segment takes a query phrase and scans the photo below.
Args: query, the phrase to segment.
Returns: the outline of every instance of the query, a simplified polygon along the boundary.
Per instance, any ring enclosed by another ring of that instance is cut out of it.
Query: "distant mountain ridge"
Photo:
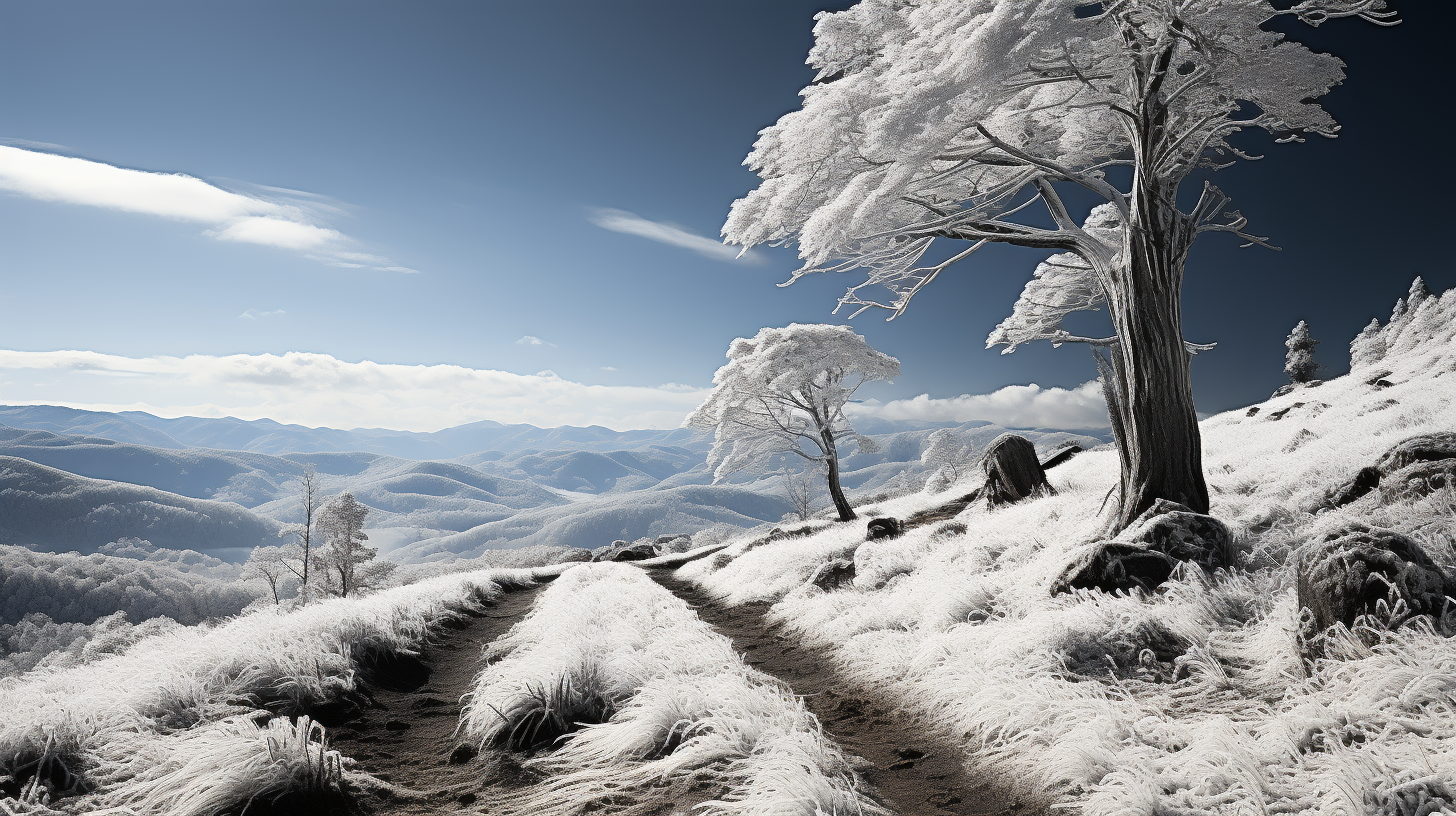
[[[280,455],[297,453],[361,451],[417,460],[451,459],[484,451],[515,452],[525,450],[624,450],[650,445],[678,446],[705,452],[712,445],[709,434],[687,429],[615,431],[601,426],[541,428],[527,424],[506,425],[487,419],[434,432],[416,432],[381,429],[353,429],[313,428],[266,419],[252,420],[188,417],[169,419],[138,411],[109,413],[38,404],[34,406],[0,406],[0,425],[47,431],[61,435],[88,436],[165,449],[201,448]]]
[[[118,538],[136,536],[160,546],[237,554],[261,542],[276,541],[277,531],[301,521],[297,481],[306,465],[315,466],[325,497],[347,490],[371,509],[367,527],[372,543],[401,561],[433,561],[528,545],[598,547],[616,539],[686,533],[718,525],[741,527],[778,522],[791,508],[775,470],[802,462],[768,461],[762,471],[737,474],[717,485],[707,464],[711,435],[689,430],[614,431],[604,428],[549,428],[481,422],[433,433],[363,430],[312,429],[265,420],[186,418],[168,420],[138,412],[112,414],[50,406],[0,406],[0,457],[14,457],[0,479],[0,542],[57,550],[92,551]],[[919,460],[929,433],[950,426],[976,451],[1007,430],[988,422],[939,423],[856,418],[856,427],[879,443],[871,453],[856,452],[842,460],[842,482],[853,498],[917,490],[929,471]],[[1097,436],[1063,431],[1024,430],[1043,452],[1069,443],[1089,447],[1106,440]]]

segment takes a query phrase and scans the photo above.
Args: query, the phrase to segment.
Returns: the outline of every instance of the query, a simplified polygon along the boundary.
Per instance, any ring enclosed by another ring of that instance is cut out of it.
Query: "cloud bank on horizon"
[[[619,430],[679,427],[684,417],[705,399],[710,389],[671,383],[655,386],[601,386],[566,380],[547,370],[533,375],[449,365],[409,365],[343,361],[326,354],[311,353],[133,358],[88,351],[0,351],[0,380],[6,404],[50,404],[97,411],[139,410],[161,416],[237,417],[333,428],[377,427],[413,431],[433,431],[484,419],[544,427],[600,425]],[[990,394],[937,399],[922,395],[912,399],[850,406],[856,415],[949,422],[985,420],[1012,427],[1089,428],[1106,426],[1106,411],[1095,381],[1071,390],[1012,385]]]
[[[125,168],[94,161],[0,144],[0,189],[44,201],[89,206],[191,222],[206,226],[205,234],[215,240],[256,244],[305,253],[313,259],[332,266],[409,273],[418,271],[392,263],[387,258],[356,250],[353,240],[333,228],[319,225],[305,208],[231,191],[186,174],[152,172]]]

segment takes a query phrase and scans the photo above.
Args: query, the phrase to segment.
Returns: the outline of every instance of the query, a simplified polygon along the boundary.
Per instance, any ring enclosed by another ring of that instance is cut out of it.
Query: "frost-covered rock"
[[[611,545],[593,550],[592,562],[619,562],[643,560],[659,555],[656,545],[651,541],[644,538],[635,542],[628,542],[624,540],[616,541]]]
[[[1189,561],[1209,569],[1227,567],[1232,564],[1232,534],[1224,523],[1209,515],[1197,513],[1183,505],[1166,500],[1159,500],[1115,538],[1121,542],[1145,544],[1149,548],[1179,561]]]
[[[1190,562],[1207,569],[1227,567],[1232,563],[1232,536],[1226,525],[1211,516],[1194,512],[1184,505],[1160,499],[1113,540],[1093,543],[1079,552],[1052,584],[1053,595],[1076,588],[1097,589],[1109,592],[1139,588],[1150,591],[1168,579],[1179,562]]]
[[[1456,432],[1438,432],[1414,436],[1401,441],[1385,452],[1373,466],[1364,467],[1349,481],[1330,491],[1319,506],[1325,509],[1343,507],[1381,487],[1383,499],[1388,503],[1418,498],[1449,485],[1456,470]]]
[[[1381,493],[1382,501],[1387,504],[1415,501],[1456,483],[1456,458],[1431,461],[1417,461],[1386,476],[1382,481]]]
[[[1140,543],[1102,541],[1086,546],[1052,583],[1051,593],[1055,595],[1077,589],[1098,589],[1106,592],[1129,591],[1137,587],[1149,592],[1168,579],[1177,564],[1175,560]]]
[[[903,526],[899,519],[890,517],[873,518],[867,525],[866,540],[875,540],[895,537],[901,534],[903,530]]]
[[[808,582],[824,591],[832,591],[842,586],[851,584],[856,576],[856,567],[852,558],[837,558],[822,565],[813,574]]]
[[[1354,524],[1326,534],[1323,538],[1306,544],[1295,553],[1298,604],[1311,613],[1312,635],[1317,635],[1336,623],[1352,625],[1358,616],[1375,612],[1380,601],[1393,605],[1401,597],[1414,615],[1440,612],[1448,592],[1456,591],[1456,586],[1412,539],[1391,530]]]
[[[1382,456],[1376,465],[1382,472],[1387,474],[1416,462],[1431,461],[1456,458],[1456,432],[1444,432],[1414,436],[1402,441],[1393,447]]]

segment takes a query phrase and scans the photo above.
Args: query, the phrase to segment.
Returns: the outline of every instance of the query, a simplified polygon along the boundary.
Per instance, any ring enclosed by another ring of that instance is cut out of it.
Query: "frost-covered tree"
[[[315,565],[326,572],[326,580],[329,590],[346,598],[350,593],[377,586],[396,566],[387,561],[376,561],[379,549],[363,545],[370,538],[362,531],[369,508],[356,500],[352,493],[346,492],[334,498],[321,509],[318,521],[318,531],[327,540],[327,546],[313,556]]]
[[[315,559],[312,544],[316,521],[315,516],[320,506],[319,483],[315,466],[310,463],[304,465],[299,481],[299,499],[303,515],[303,523],[286,531],[296,537],[296,541],[288,550],[288,558],[286,562],[299,581],[299,597],[306,603],[311,597],[310,567]]]
[[[942,428],[931,433],[927,438],[927,445],[921,456],[921,463],[933,469],[926,482],[926,489],[933,492],[944,490],[959,480],[972,451],[964,442],[960,433],[951,428]]]
[[[862,451],[870,451],[871,440],[855,435],[842,409],[864,382],[893,378],[899,374],[899,361],[870,347],[864,338],[845,326],[792,324],[786,328],[763,328],[752,338],[736,338],[730,345],[727,356],[730,362],[715,373],[711,395],[686,419],[683,425],[715,430],[715,440],[709,458],[716,480],[743,468],[762,464],[776,455],[792,454],[825,467],[829,492],[842,522],[856,518],[842,490],[839,477],[840,446],[852,439]]]
[[[866,0],[845,11],[818,15],[810,61],[819,75],[802,93],[803,106],[762,132],[746,162],[763,178],[759,187],[735,204],[722,232],[732,243],[795,245],[804,262],[792,279],[814,272],[864,270],[868,278],[846,291],[839,304],[902,313],[921,288],[990,242],[1051,251],[1012,316],[989,340],[1009,347],[1031,339],[1090,343],[1098,356],[1122,467],[1121,500],[1109,526],[1121,529],[1160,497],[1206,512],[1208,501],[1189,369],[1192,347],[1181,335],[1181,285],[1185,258],[1198,234],[1222,231],[1265,246],[1218,188],[1206,183],[1191,210],[1178,208],[1179,186],[1195,169],[1215,169],[1247,156],[1229,140],[1241,129],[1260,128],[1285,141],[1336,134],[1335,121],[1314,101],[1343,79],[1343,64],[1262,27],[1276,17],[1289,14],[1313,25],[1347,15],[1390,24],[1383,0],[1305,0],[1285,9],[1263,0]],[[1059,326],[1068,313],[1105,304],[1113,328],[1107,338],[1074,337]],[[1103,202],[1080,221],[1063,194],[1074,188]]]
[[[1319,366],[1314,359],[1314,351],[1319,341],[1312,339],[1307,322],[1301,320],[1286,339],[1285,343],[1287,350],[1284,372],[1292,383],[1307,383],[1314,379]]]
[[[782,471],[781,478],[785,495],[793,509],[791,513],[784,516],[787,521],[791,515],[793,520],[806,521],[813,516],[815,503],[814,498],[814,484],[817,478],[810,468],[786,468]]]
[[[267,584],[277,605],[281,603],[279,592],[279,582],[293,570],[292,555],[289,548],[274,546],[258,546],[252,550],[246,563],[242,575],[245,580],[260,580]]]
[[[1382,359],[1386,351],[1384,339],[1381,332],[1381,326],[1378,318],[1373,318],[1352,341],[1350,349],[1352,370],[1368,366]]]

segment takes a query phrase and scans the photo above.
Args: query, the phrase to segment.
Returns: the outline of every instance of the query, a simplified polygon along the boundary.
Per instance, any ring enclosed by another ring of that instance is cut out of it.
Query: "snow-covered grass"
[[[435,625],[498,594],[503,582],[530,582],[538,570],[495,570],[445,576],[359,598],[327,600],[287,613],[265,610],[210,627],[176,628],[139,641],[121,654],[64,670],[39,671],[0,682],[0,785],[22,789],[8,801],[36,804],[61,794],[90,793],[52,806],[83,811],[121,805],[141,813],[213,813],[225,799],[238,806],[252,797],[315,789],[336,777],[338,758],[322,746],[320,729],[300,716],[295,723],[284,717],[258,726],[269,714],[302,715],[318,704],[344,699],[354,691],[356,660],[369,654],[415,651]]]
[[[545,782],[490,804],[509,813],[574,814],[615,805],[613,812],[632,813],[707,796],[695,787],[727,791],[701,808],[701,813],[745,816],[789,816],[821,814],[876,814],[884,811],[860,793],[860,784],[847,758],[821,734],[817,721],[782,683],[749,667],[724,636],[717,634],[682,601],[653,582],[637,566],[606,563],[579,566],[567,572],[542,594],[530,615],[489,648],[485,669],[461,719],[464,732],[481,743],[540,743],[569,727],[577,729],[554,750],[527,762],[549,774]],[[581,714],[598,723],[574,726]]]
[[[1154,594],[1049,593],[1050,585],[1078,549],[1097,537],[1103,500],[1117,480],[1117,455],[1106,449],[1086,452],[1048,473],[1058,495],[992,511],[977,503],[951,521],[914,528],[898,538],[864,543],[864,524],[828,525],[812,536],[760,544],[741,538],[717,556],[683,566],[678,573],[732,604],[769,599],[772,617],[805,640],[829,645],[843,674],[859,686],[899,700],[907,714],[965,746],[968,767],[1016,779],[1028,795],[1045,794],[1084,814],[1400,814],[1456,810],[1456,643],[1447,638],[1456,617],[1387,631],[1372,619],[1361,634],[1332,643],[1328,659],[1307,662],[1300,653],[1291,551],[1330,528],[1358,521],[1411,534],[1439,564],[1456,565],[1456,495],[1450,487],[1413,502],[1387,503],[1378,490],[1339,510],[1314,513],[1322,498],[1399,441],[1421,433],[1456,430],[1456,294],[1455,290],[1424,309],[1424,331],[1389,331],[1389,352],[1345,377],[1269,400],[1251,417],[1242,408],[1202,422],[1212,513],[1233,528],[1239,564],[1211,576],[1183,567]],[[857,574],[853,587],[825,593],[805,582],[823,562],[852,552]],[[906,516],[971,489],[965,482],[941,494],[901,497],[860,514]]]

